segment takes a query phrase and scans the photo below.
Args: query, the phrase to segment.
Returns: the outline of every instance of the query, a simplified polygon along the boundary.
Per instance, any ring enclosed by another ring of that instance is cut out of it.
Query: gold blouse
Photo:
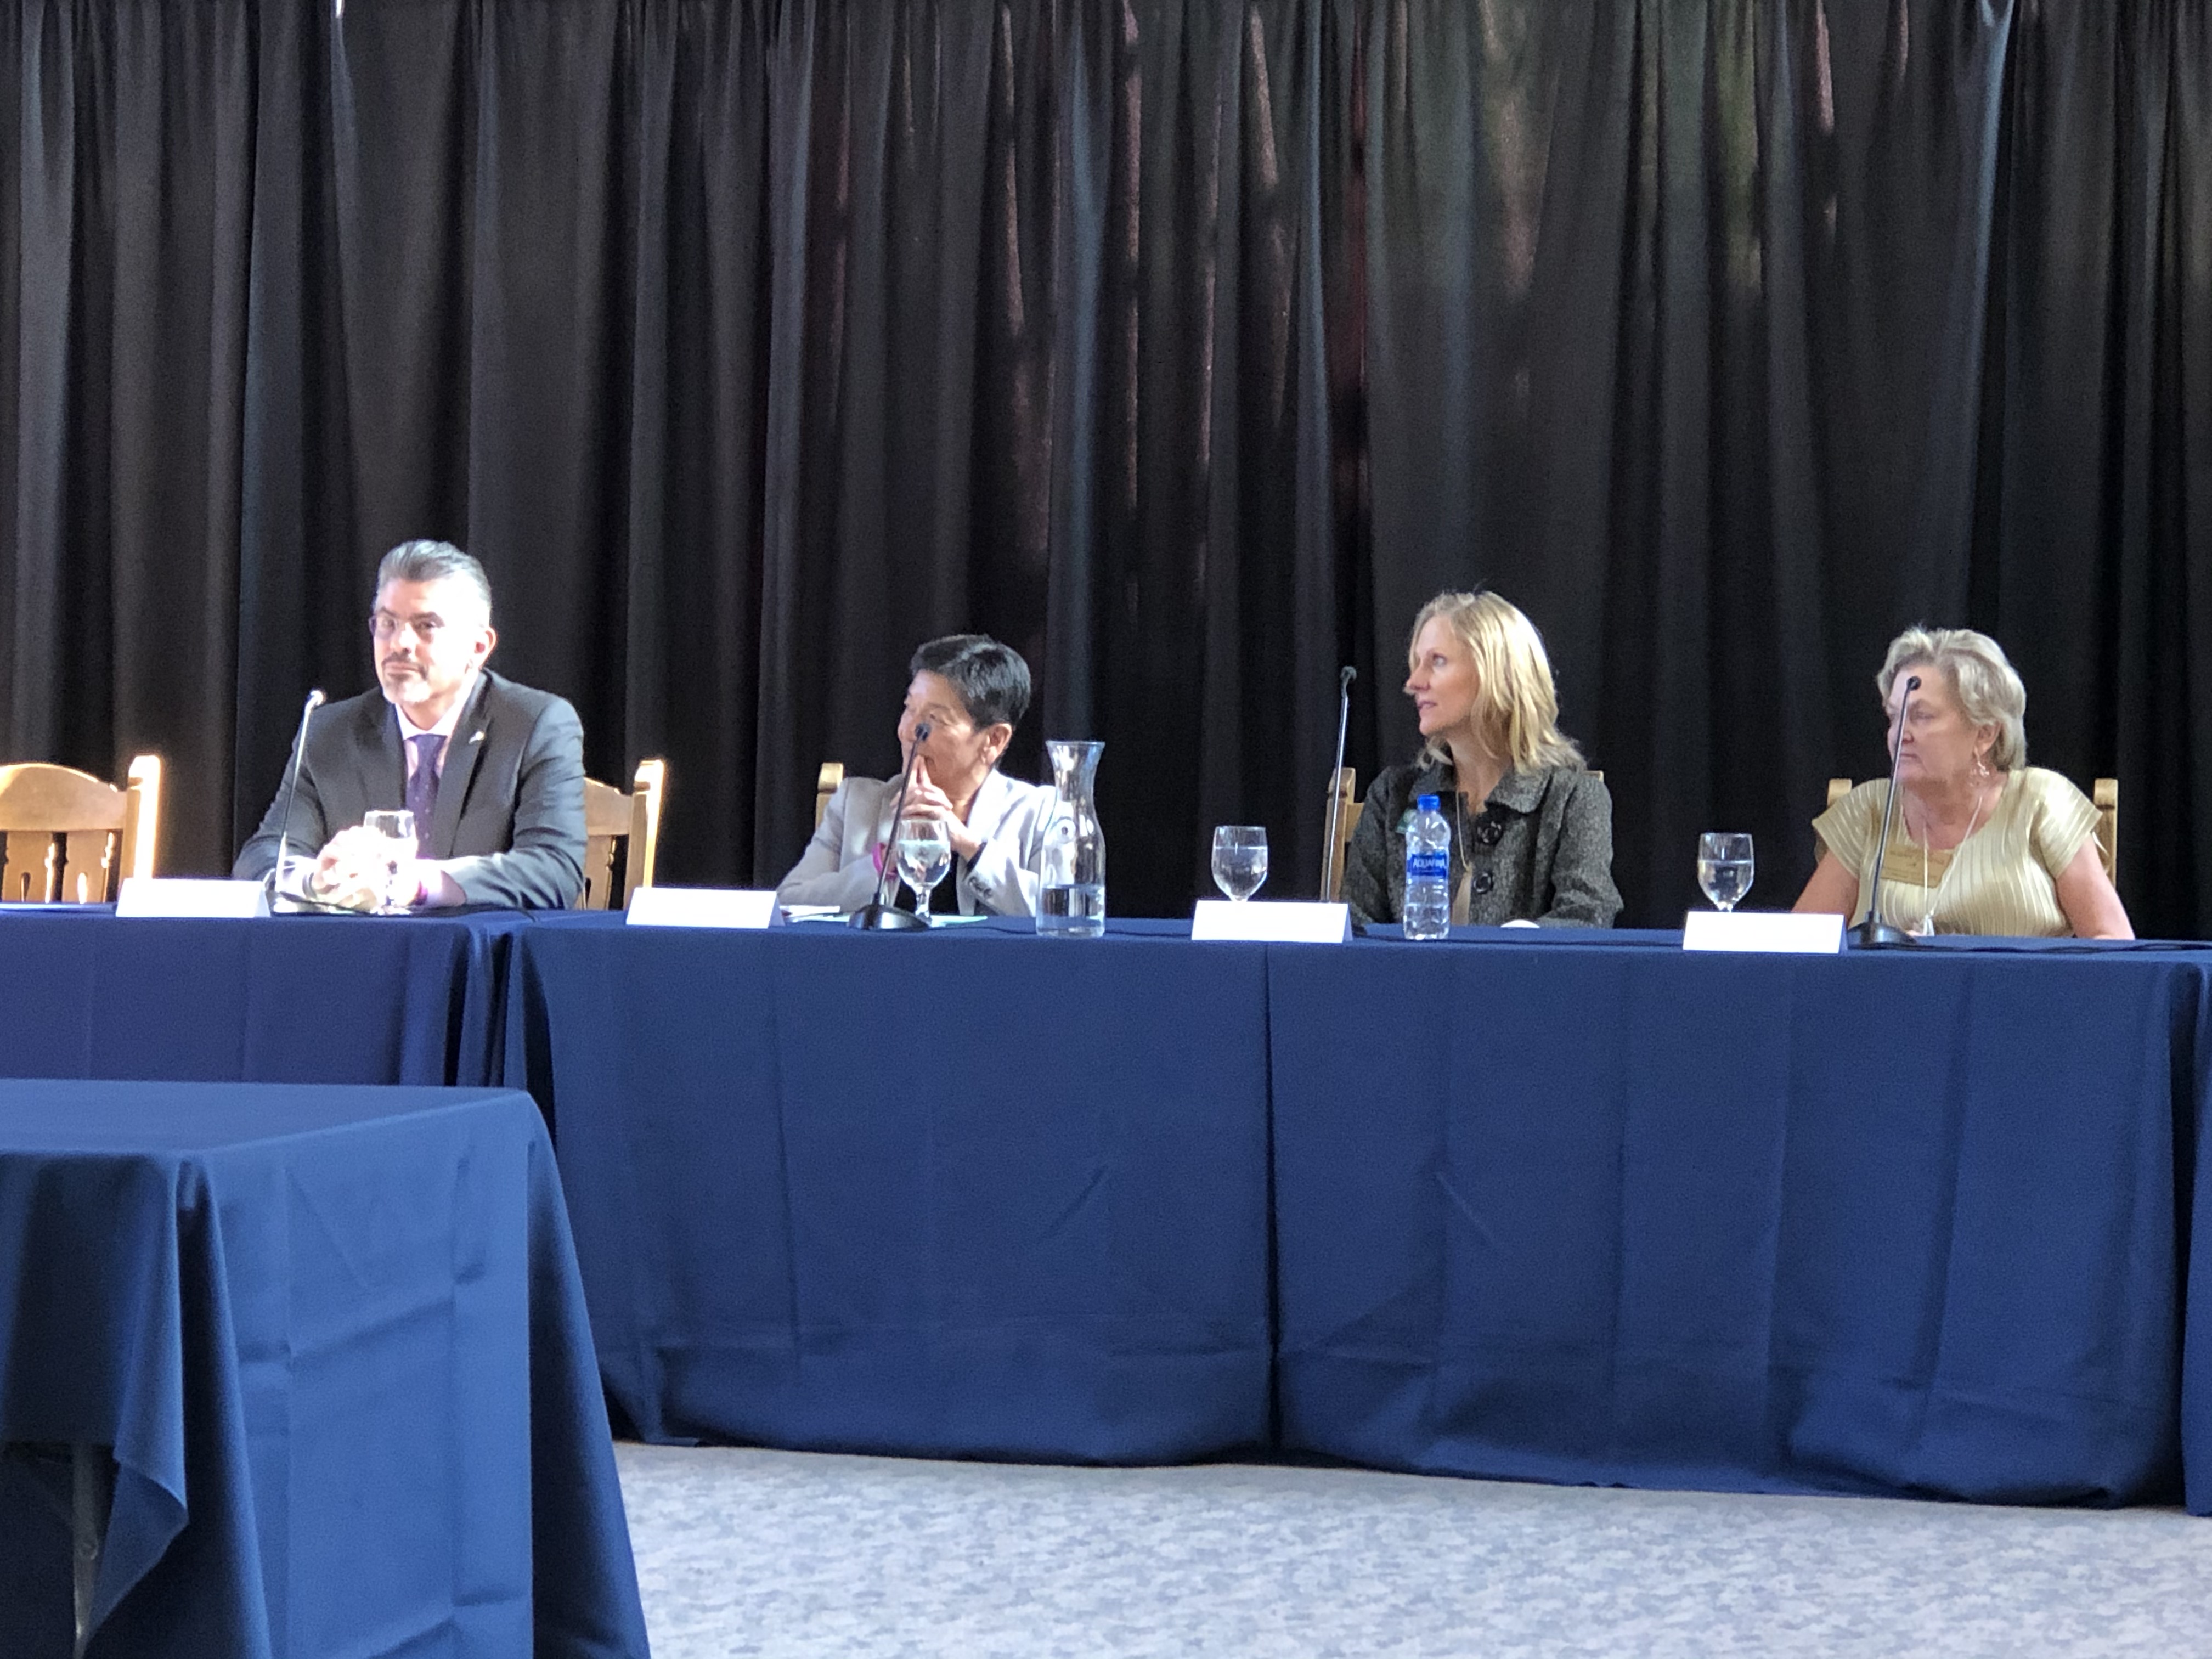
[[[1905,834],[1901,808],[1885,852],[1881,889],[1883,921],[1914,931],[1931,915],[1936,933],[2057,937],[2074,931],[2058,902],[2055,881],[2094,836],[2098,816],[2094,804],[2065,777],[2045,769],[2024,768],[2009,775],[1993,809],[1956,849],[1927,849]],[[1889,788],[1886,779],[1863,783],[1812,823],[1822,848],[1836,856],[1862,883],[1853,925],[1867,915],[1864,878],[1868,854],[1879,831]]]

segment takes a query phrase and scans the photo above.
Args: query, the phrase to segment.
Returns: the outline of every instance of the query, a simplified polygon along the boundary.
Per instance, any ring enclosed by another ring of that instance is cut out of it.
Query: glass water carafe
[[[1103,838],[1096,807],[1095,775],[1103,742],[1084,740],[1048,740],[1046,746],[1054,775],[1054,799],[1044,829],[1037,859],[1039,889],[1036,921],[1039,934],[1064,937],[1099,937],[1104,931],[1106,910]]]

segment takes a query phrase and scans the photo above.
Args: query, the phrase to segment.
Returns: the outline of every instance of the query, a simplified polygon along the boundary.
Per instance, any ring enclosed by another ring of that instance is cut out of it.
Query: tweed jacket
[[[1468,921],[1483,926],[1527,919],[1540,925],[1611,927],[1623,903],[1611,876],[1611,803],[1605,783],[1579,767],[1507,772],[1479,812],[1462,823],[1454,810],[1456,776],[1451,764],[1418,762],[1384,769],[1371,786],[1348,851],[1342,892],[1356,921],[1394,923],[1401,918],[1404,899],[1405,830],[1419,794],[1435,793],[1453,830],[1450,888],[1456,895],[1463,871],[1468,875]]]
[[[550,909],[569,907],[580,896],[586,844],[581,726],[567,701],[483,670],[450,741],[436,794],[429,848],[471,904]],[[368,810],[400,808],[404,803],[406,766],[398,714],[379,690],[321,708],[311,719],[298,788],[291,807],[289,847],[312,856],[338,830],[360,823]],[[275,864],[284,795],[281,782],[276,797],[234,864],[234,877],[258,880]]]

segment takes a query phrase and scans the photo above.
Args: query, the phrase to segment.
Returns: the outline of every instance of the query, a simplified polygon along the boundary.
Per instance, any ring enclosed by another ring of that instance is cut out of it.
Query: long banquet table
[[[1442,946],[1374,937],[1344,946],[1194,945],[1182,923],[1117,922],[1100,944],[1050,942],[1010,921],[884,938],[815,927],[753,933],[628,927],[610,915],[175,924],[0,913],[0,1073],[32,1060],[52,1074],[273,1076],[526,1084],[553,1124],[600,1363],[612,1399],[641,1435],[921,1453],[1133,1462],[1284,1449],[1392,1467],[1580,1480],[2117,1502],[2170,1495],[2212,1508],[2212,1182],[2198,1179],[2212,1057],[2212,951],[1946,941],[1904,956],[1787,958],[1686,955],[1674,936],[1466,930]]]
[[[0,1435],[11,1447],[0,1468],[0,1653],[70,1652],[69,1482],[51,1507],[35,1495],[48,1474],[26,1446],[112,1446],[117,1474],[91,1609],[94,1655],[216,1654],[244,1659],[361,1651],[643,1659],[647,1646],[619,1492],[550,1150],[533,1103],[514,1091],[33,1079],[0,1083]]]
[[[1575,1481],[2112,1503],[2172,1496],[2187,1453],[2195,1504],[2212,1504],[2203,1353],[2185,1371],[2182,1302],[2208,1054],[2208,955],[2172,951],[1932,948],[1911,956],[1775,958],[1683,953],[1674,935],[1559,935],[1473,929],[1442,947],[1373,937],[1347,947],[1193,945],[1164,924],[1121,926],[1099,946],[1039,940],[1013,923],[887,939],[810,928],[750,934],[629,929],[579,917],[520,939],[513,1067],[554,1115],[604,1365],[614,1395],[647,1436],[725,1435],[793,1445],[1141,1461],[1264,1445],[1385,1467]]]

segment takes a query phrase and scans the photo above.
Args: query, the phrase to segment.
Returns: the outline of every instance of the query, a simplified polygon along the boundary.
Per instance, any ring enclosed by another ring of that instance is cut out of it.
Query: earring
[[[1987,763],[1986,757],[1982,756],[1977,756],[1977,775],[1978,781],[1986,781],[1990,775],[1990,770]]]

